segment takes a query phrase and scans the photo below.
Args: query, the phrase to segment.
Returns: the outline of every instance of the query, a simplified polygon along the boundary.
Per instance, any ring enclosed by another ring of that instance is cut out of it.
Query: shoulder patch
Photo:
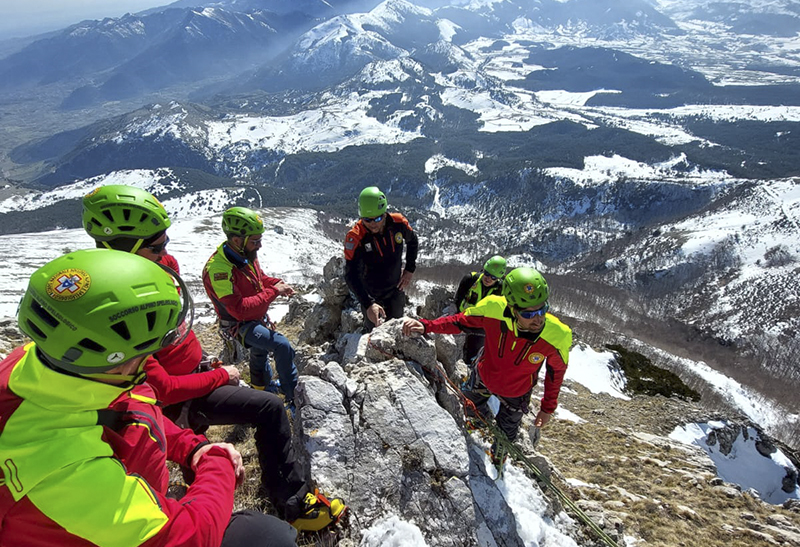
[[[228,279],[228,275],[224,272],[215,272],[213,276],[214,281],[221,281],[226,280]]]
[[[403,241],[403,236],[401,232],[397,232],[394,236],[394,239],[397,244],[401,244]]]
[[[533,352],[535,353],[531,353],[528,357],[528,361],[532,364],[535,365],[539,365],[545,360],[545,356],[542,354],[537,352]]]

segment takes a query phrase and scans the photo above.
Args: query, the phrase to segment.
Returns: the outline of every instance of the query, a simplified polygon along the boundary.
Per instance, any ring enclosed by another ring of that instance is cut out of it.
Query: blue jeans
[[[255,321],[246,323],[241,327],[245,330],[244,344],[250,351],[250,365],[251,383],[258,386],[269,386],[272,376],[272,371],[269,364],[269,352],[273,353],[282,391],[287,402],[293,401],[294,393],[298,378],[298,371],[293,361],[295,352],[287,338],[278,332],[269,329],[260,323]]]

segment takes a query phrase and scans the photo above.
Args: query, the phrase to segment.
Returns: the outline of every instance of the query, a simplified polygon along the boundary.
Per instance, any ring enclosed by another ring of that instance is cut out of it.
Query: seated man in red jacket
[[[185,285],[154,263],[131,254],[95,249],[72,252],[48,263],[32,274],[18,313],[19,328],[34,341],[15,350],[0,363],[0,466],[4,480],[0,486],[0,545],[20,547],[122,545],[133,547],[206,547],[268,545],[287,547],[295,544],[296,530],[276,518],[250,511],[232,514],[235,487],[243,478],[242,456],[228,443],[209,444],[205,438],[178,428],[162,416],[145,381],[145,362],[153,352],[179,341],[191,323],[191,299]],[[182,502],[166,497],[169,475],[166,459],[191,467],[196,475]],[[179,294],[175,282],[184,288]]]
[[[189,330],[186,339],[179,343],[168,345],[156,352],[145,366],[148,384],[152,386],[167,415],[176,420],[187,405],[186,418],[191,429],[203,429],[209,425],[250,424],[255,426],[255,440],[261,471],[260,494],[266,496],[280,514],[300,530],[318,529],[332,522],[317,517],[328,513],[313,510],[325,502],[317,498],[303,478],[302,468],[296,460],[292,442],[291,429],[282,401],[273,394],[239,386],[239,370],[231,365],[205,371],[199,371],[203,351],[193,331]],[[83,198],[83,227],[99,246],[136,254],[179,272],[178,262],[165,250],[169,239],[166,232],[171,222],[162,204],[151,194],[138,188],[120,185],[107,185],[96,189]]]
[[[522,267],[511,271],[505,279],[501,296],[489,296],[458,314],[431,320],[406,319],[403,326],[404,334],[432,332],[454,334],[471,329],[481,329],[485,334],[484,351],[463,389],[464,395],[474,403],[482,420],[491,415],[488,404],[489,397],[494,394],[501,403],[495,419],[498,427],[512,443],[516,439],[523,415],[529,411],[530,399],[541,368],[545,366],[544,393],[534,424],[538,428],[546,425],[555,411],[562,382],[567,366],[572,337],[572,330],[548,312],[549,288],[543,276],[535,269]],[[497,441],[492,451],[495,464],[502,463],[502,456],[497,453]]]
[[[297,383],[298,372],[294,362],[295,351],[288,339],[276,330],[268,316],[269,305],[279,296],[290,296],[294,294],[293,288],[280,279],[267,276],[261,268],[258,258],[258,252],[261,248],[264,229],[263,221],[255,211],[242,207],[233,207],[223,212],[222,227],[226,240],[208,260],[203,271],[203,284],[219,318],[220,327],[227,330],[230,336],[238,338],[250,351],[250,366],[251,384],[257,389],[265,389],[270,383],[272,373],[269,364],[269,353],[273,353],[287,407],[294,413],[294,390]]]

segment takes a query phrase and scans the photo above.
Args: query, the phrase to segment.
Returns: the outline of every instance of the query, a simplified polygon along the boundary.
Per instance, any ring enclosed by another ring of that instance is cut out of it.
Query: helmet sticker
[[[111,227],[107,226],[104,229],[103,227],[103,232],[108,235],[112,235],[113,234],[113,230]]]
[[[524,290],[527,294],[532,294],[534,291],[534,286],[530,283],[525,285]]]
[[[403,241],[403,236],[401,232],[397,232],[394,237],[394,239],[397,244],[401,244]]]
[[[528,356],[528,360],[531,364],[535,365],[539,365],[545,360],[545,356],[543,354],[539,353],[533,353]]]
[[[107,360],[110,364],[115,364],[123,362],[125,359],[125,352],[116,351],[108,355]]]
[[[47,295],[51,298],[58,301],[68,301],[75,300],[83,296],[88,290],[91,285],[91,279],[87,271],[71,268],[62,271],[51,277],[47,284],[46,289]]]
[[[90,197],[94,195],[100,191],[101,187],[96,187],[85,196],[86,198]]]

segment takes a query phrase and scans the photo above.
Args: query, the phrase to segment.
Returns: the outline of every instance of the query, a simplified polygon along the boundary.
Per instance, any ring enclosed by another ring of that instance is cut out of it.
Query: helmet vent
[[[80,346],[88,350],[101,353],[105,351],[105,348],[96,342],[88,338],[84,338],[77,344]]]
[[[129,209],[123,209],[122,214],[123,212],[123,217],[125,221],[130,221],[131,214],[131,210]]]
[[[156,325],[156,321],[157,317],[156,313],[151,311],[146,314],[147,322],[149,331],[153,331]]]
[[[59,321],[40,305],[39,302],[32,298],[31,306],[35,314],[49,325],[49,326],[54,328],[59,326]]]
[[[150,348],[159,341],[156,337],[152,339],[148,340],[139,344],[135,345],[134,348],[138,351],[146,350]]]
[[[110,211],[108,210],[103,210],[102,213],[108,220],[108,221],[113,222],[113,217]]]
[[[128,341],[132,338],[126,323],[124,322],[119,322],[111,325],[111,329],[117,333],[121,337],[125,340]]]
[[[39,337],[46,340],[47,339],[47,335],[43,332],[29,319],[28,321],[27,319],[27,325],[29,330],[38,337]]]

